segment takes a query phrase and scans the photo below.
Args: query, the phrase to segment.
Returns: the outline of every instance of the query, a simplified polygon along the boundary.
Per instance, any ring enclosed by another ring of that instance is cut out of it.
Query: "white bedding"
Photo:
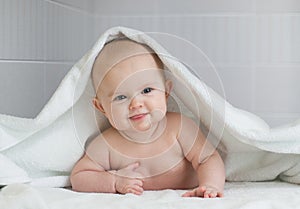
[[[181,195],[184,191],[180,190],[146,191],[142,196],[136,196],[132,194],[123,195],[115,194],[77,193],[67,189],[57,188],[40,188],[22,184],[14,184],[3,188],[0,194],[0,209],[17,209],[21,208],[32,209],[92,209],[100,208],[125,209],[129,208],[132,209],[136,208],[151,209],[170,208],[175,209],[202,208],[208,209],[212,208],[217,209],[263,209],[294,209],[300,207],[300,186],[298,185],[275,181],[271,182],[254,182],[226,183],[225,188],[225,197],[214,199],[190,198],[182,198]]]

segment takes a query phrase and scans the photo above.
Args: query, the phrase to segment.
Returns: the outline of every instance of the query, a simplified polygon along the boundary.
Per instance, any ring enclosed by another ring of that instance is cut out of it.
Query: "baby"
[[[164,79],[163,64],[156,54],[149,47],[127,39],[122,40],[115,40],[106,44],[95,60],[92,73],[93,84],[96,90],[96,96],[93,100],[94,107],[104,114],[111,124],[111,128],[104,131],[89,144],[84,155],[77,163],[71,172],[71,182],[73,190],[84,192],[131,193],[139,195],[145,190],[180,189],[193,189],[186,192],[181,196],[188,197],[202,197],[207,198],[222,197],[225,179],[224,164],[217,151],[209,143],[194,122],[181,114],[173,112],[167,112],[167,101],[172,88],[172,81]]]

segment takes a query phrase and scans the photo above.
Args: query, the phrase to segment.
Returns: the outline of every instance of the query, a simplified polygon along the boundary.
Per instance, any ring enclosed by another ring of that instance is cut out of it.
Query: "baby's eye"
[[[117,96],[112,100],[115,101],[120,101],[127,98],[126,97],[125,95],[119,95]]]
[[[154,88],[147,87],[149,88],[145,88],[142,92],[143,94],[147,94],[151,92],[153,89]]]

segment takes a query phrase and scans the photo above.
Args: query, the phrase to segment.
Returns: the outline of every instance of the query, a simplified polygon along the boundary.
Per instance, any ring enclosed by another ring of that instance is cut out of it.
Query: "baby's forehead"
[[[110,68],[118,63],[123,60],[130,57],[142,54],[154,53],[154,51],[149,47],[143,44],[138,43],[128,39],[124,39],[120,40],[115,40],[110,42],[106,44],[105,45],[98,55],[95,61],[95,64],[97,68]]]
[[[149,47],[143,44],[138,43],[128,39],[123,39],[121,40],[115,40],[110,42],[106,44],[96,58],[94,64],[92,73],[92,77],[94,85],[94,86],[97,90],[97,86],[102,82],[102,80],[111,68],[121,62],[121,61],[131,57],[135,57],[138,55],[142,55],[149,54],[153,55],[155,54],[153,50]]]

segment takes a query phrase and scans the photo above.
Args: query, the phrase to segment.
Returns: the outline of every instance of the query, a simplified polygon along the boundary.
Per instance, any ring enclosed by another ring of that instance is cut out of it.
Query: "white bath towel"
[[[101,36],[90,51],[72,67],[59,86],[54,94],[36,118],[32,119],[21,118],[5,115],[0,115],[0,183],[4,184],[29,182],[35,185],[60,187],[69,185],[68,176],[75,163],[83,154],[85,141],[90,137],[98,133],[98,125],[104,129],[107,125],[105,118],[94,110],[91,100],[94,95],[90,75],[95,58],[106,42],[123,35],[135,41],[146,44],[152,48],[159,56],[171,74],[182,82],[190,93],[188,94],[180,88],[174,88],[173,95],[186,108],[184,112],[193,114],[194,118],[200,116],[200,120],[210,131],[208,137],[217,139],[216,143],[220,139],[219,150],[226,164],[226,174],[227,180],[236,181],[253,181],[268,180],[279,177],[283,180],[295,183],[300,183],[300,121],[285,126],[280,128],[272,129],[260,118],[248,112],[233,107],[192,73],[182,64],[170,55],[154,40],[142,32],[122,27],[116,27],[108,30]],[[194,99],[187,98],[192,95]]]

